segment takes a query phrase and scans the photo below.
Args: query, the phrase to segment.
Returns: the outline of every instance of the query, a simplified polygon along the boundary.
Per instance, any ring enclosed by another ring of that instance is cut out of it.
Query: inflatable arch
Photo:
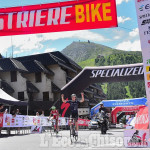
[[[130,81],[143,80],[144,80],[143,63],[139,63],[137,64],[120,65],[114,66],[110,66],[92,67],[86,67],[74,78],[69,82],[61,89],[61,93],[63,93],[64,94],[66,98],[70,98],[70,95],[73,93],[78,94],[80,93],[86,88],[90,85],[94,83],[114,82]]]
[[[128,112],[139,111],[141,107],[142,108],[147,107],[145,106],[127,106],[123,107],[125,106],[122,106],[114,108],[112,112],[111,111],[112,123],[115,124],[117,123],[117,113],[120,112]]]

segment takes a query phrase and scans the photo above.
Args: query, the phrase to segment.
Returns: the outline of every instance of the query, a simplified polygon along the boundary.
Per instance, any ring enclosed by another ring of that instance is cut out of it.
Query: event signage
[[[52,123],[49,119],[49,117],[35,116],[18,115],[14,116],[10,114],[1,114],[0,112],[0,127],[30,127],[30,126],[32,127],[31,132],[33,129],[33,132],[41,132],[41,129],[38,127],[45,126],[51,126],[52,124]],[[69,125],[69,122],[67,118],[63,117],[59,117],[58,124],[60,126],[64,126]],[[80,119],[79,117],[79,125],[82,126],[88,126],[89,120],[84,119]],[[35,130],[37,127],[37,131]]]
[[[137,16],[139,30],[141,45],[142,52],[143,58],[143,67],[145,80],[146,92],[147,100],[149,111],[149,121],[150,119],[150,66],[149,62],[150,58],[150,0],[145,0],[138,2],[138,0],[135,0]],[[149,125],[150,127],[150,122]]]
[[[140,147],[138,148],[142,147],[146,147],[144,148],[150,147],[149,138],[149,132],[148,128],[147,130],[138,130],[132,129],[128,129],[124,131],[124,143],[125,147]]]
[[[29,34],[39,33],[52,32],[66,31],[77,30],[91,29],[104,28],[116,27],[117,25],[116,3],[115,0],[77,0],[75,1],[68,1],[56,3],[43,4],[26,6],[17,7],[5,8],[0,9],[0,36],[12,35]]]
[[[117,77],[122,76],[140,75],[143,74],[143,66],[141,67],[137,67],[125,68],[121,68],[115,69],[117,68],[111,69],[96,70],[92,70],[91,72],[92,76],[91,74],[90,78],[105,77],[112,77],[119,76]]]
[[[113,107],[124,106],[124,111],[129,111],[126,109],[131,109],[131,107],[130,107],[129,108],[125,106],[132,106],[142,105],[146,105],[147,99],[145,98],[136,98],[134,99],[130,99],[116,100],[103,100],[102,102],[104,105],[104,107]],[[99,112],[100,104],[99,102],[98,104],[91,108],[91,116],[92,116]],[[135,108],[133,106],[132,110]]]

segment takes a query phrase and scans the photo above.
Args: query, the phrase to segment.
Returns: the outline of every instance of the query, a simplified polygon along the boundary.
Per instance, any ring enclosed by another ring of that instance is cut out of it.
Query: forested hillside
[[[103,85],[102,86],[104,90],[104,91],[107,95],[107,99],[119,99],[134,98],[143,97],[146,95],[145,92],[145,88],[144,81],[132,81],[130,82],[123,82],[111,83],[107,83]],[[98,66],[120,65],[125,64],[141,63],[142,61],[142,57],[141,53],[137,52],[136,54],[134,53],[135,54],[124,53],[120,53],[112,54],[108,56],[98,56],[95,60],[95,65]]]

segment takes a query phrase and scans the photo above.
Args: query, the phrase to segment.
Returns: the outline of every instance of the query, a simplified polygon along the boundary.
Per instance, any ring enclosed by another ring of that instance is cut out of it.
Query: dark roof
[[[94,106],[99,103],[96,99],[90,99],[89,105],[93,105],[91,106],[95,105]]]
[[[57,57],[63,60],[68,64],[70,64],[74,67],[79,68],[77,69],[82,70],[82,68],[76,63],[68,57],[62,53],[58,51],[54,51],[56,52],[52,52],[50,53]]]
[[[71,81],[73,79],[69,76],[66,77],[67,82]]]
[[[54,55],[50,54],[53,59],[62,67],[72,71],[76,73],[77,73],[77,72],[74,67],[73,67],[66,62],[65,61],[65,60],[59,58]]]
[[[5,81],[4,80],[0,80],[0,88],[7,93],[14,93],[14,89]]]
[[[52,92],[55,93],[60,92],[61,91],[59,87],[52,82]]]
[[[87,88],[83,91],[91,94],[95,93],[89,88]]]
[[[100,99],[104,98],[102,96],[98,94],[94,94],[94,98]]]
[[[77,73],[76,69],[75,69],[76,67],[81,70],[81,67],[77,65],[77,64],[67,57],[64,55],[60,53],[62,52],[55,51],[57,52],[45,53],[34,55],[27,56],[15,58],[17,60],[23,63],[24,62],[28,61],[32,61],[36,60],[42,64],[42,65],[47,66],[57,64],[64,68],[68,69],[76,73]]]
[[[95,89],[102,90],[101,88],[102,87],[97,84],[91,84],[90,87]]]
[[[39,89],[33,85],[30,81],[26,81],[27,88],[27,92],[38,93],[39,91]]]
[[[51,57],[49,53],[41,53],[43,54],[32,55],[20,57],[14,58],[17,60],[21,62],[29,61],[33,61],[36,60],[40,62],[44,65],[50,65],[57,64],[57,62]]]
[[[21,63],[27,68],[27,69],[29,73],[33,73],[42,72],[49,74],[53,74],[51,75],[55,74],[49,69],[49,70],[45,67],[38,61],[36,60],[32,60],[34,61],[26,61]]]
[[[0,59],[0,71],[5,72],[10,71],[14,71],[27,72],[27,70],[23,65],[22,63],[14,59],[8,58],[3,58],[5,59]]]

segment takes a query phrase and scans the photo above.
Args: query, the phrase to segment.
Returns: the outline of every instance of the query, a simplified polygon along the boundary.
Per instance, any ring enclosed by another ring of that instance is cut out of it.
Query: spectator
[[[36,112],[36,116],[39,116],[39,112]]]
[[[16,117],[16,115],[21,115],[20,111],[19,110],[18,108],[15,113],[14,117]],[[20,131],[20,127],[18,127],[17,132],[19,135]]]
[[[2,104],[0,104],[0,113],[3,113],[4,111],[4,105]]]
[[[21,110],[17,109],[15,115],[21,115],[20,111]]]
[[[44,111],[42,111],[41,117],[42,117],[46,116],[44,115]]]

